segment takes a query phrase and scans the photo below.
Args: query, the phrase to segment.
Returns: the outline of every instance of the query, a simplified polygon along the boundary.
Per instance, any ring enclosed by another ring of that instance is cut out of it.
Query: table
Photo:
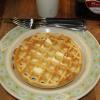
[[[6,0],[6,3],[5,3],[2,15],[3,18],[12,18],[16,16],[16,17],[23,18],[30,18],[34,17],[35,18],[39,17],[37,11],[35,3],[35,0]],[[70,18],[76,17],[75,15],[75,11],[74,6],[75,8],[75,4],[74,0],[60,0],[59,12],[58,13],[57,17],[61,17]],[[86,23],[87,28],[95,37],[98,41],[100,44],[100,19],[99,21],[93,20],[87,20]],[[100,100],[100,81],[99,81],[94,89],[85,96],[79,100]],[[0,38],[1,38],[10,30],[14,27],[15,27],[14,25],[5,23],[1,23],[3,24],[0,24]],[[16,98],[15,98],[5,91],[1,85],[0,88],[0,100],[16,100]],[[67,10],[66,8],[67,6]]]

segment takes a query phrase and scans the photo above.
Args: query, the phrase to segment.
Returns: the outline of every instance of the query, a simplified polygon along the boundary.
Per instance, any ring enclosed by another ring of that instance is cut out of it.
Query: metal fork
[[[83,31],[81,30],[86,30],[86,28],[85,21],[82,19],[75,19],[77,18],[73,19],[59,18],[47,18],[33,19],[19,19],[15,17],[16,18],[10,19],[3,19],[3,22],[11,22],[17,25],[25,28],[34,29],[38,27],[45,26],[53,27],[66,28],[73,30],[78,30]]]

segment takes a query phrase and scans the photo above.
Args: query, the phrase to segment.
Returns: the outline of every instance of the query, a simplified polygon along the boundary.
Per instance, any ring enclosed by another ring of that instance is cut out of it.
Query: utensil
[[[0,22],[13,23],[17,25],[25,28],[34,29],[41,26],[49,26],[53,27],[68,28],[74,30],[81,30],[79,31],[84,30],[86,30],[85,21],[83,19],[79,19],[73,18],[74,19],[60,18],[46,18],[32,19],[19,19],[15,17],[16,18],[10,19],[0,19]]]

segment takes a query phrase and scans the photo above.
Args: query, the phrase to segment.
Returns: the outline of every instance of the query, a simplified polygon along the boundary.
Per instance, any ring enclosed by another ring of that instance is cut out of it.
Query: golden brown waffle
[[[14,50],[13,61],[14,69],[15,67],[17,71],[24,80],[31,85],[43,88],[54,88],[62,86],[72,81],[77,77],[81,70],[82,64],[82,56],[80,48],[78,46],[73,40],[66,36],[62,34],[43,33],[35,33],[37,34],[30,36],[32,37],[27,38]]]

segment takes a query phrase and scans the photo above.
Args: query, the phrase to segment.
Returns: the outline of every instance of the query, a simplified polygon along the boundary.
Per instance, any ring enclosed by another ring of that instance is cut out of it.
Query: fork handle
[[[68,19],[70,18],[47,18],[45,19],[47,24],[53,24],[66,25],[79,26],[84,26],[85,24],[85,20],[84,19],[72,18]]]

